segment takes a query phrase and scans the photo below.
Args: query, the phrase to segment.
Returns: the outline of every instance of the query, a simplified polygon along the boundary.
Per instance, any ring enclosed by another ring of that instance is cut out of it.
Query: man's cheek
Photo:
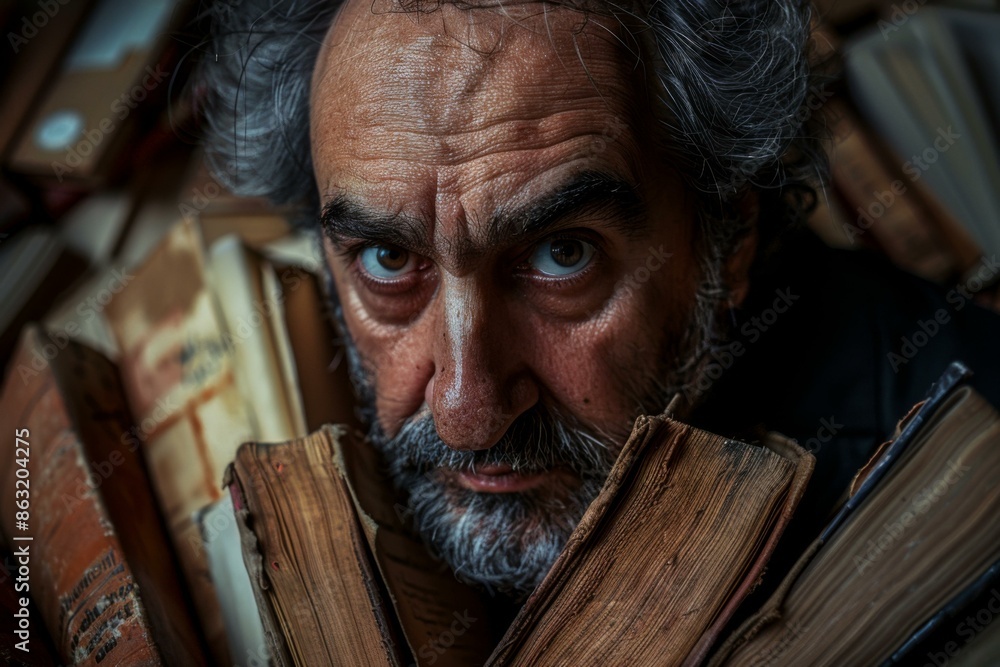
[[[531,362],[552,400],[562,409],[581,422],[605,433],[620,434],[634,418],[629,399],[628,383],[638,370],[628,352],[634,345],[633,337],[637,334],[635,322],[630,322],[621,311],[607,312],[596,320],[571,326],[549,323],[536,323],[538,333],[530,348],[536,351]]]
[[[425,389],[433,373],[433,365],[402,345],[368,345],[367,350],[376,396],[375,406],[379,420],[391,437],[404,421],[414,416],[424,404]],[[367,352],[361,351],[363,359]]]

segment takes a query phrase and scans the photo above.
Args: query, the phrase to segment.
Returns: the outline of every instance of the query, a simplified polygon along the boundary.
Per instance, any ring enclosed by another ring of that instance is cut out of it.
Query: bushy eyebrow
[[[420,220],[402,213],[389,213],[380,212],[365,206],[344,194],[338,194],[323,206],[320,220],[324,232],[336,245],[348,240],[366,241],[375,244],[396,246],[427,255],[430,248],[426,225]]]
[[[625,180],[602,172],[588,171],[579,174],[532,202],[506,210],[501,208],[494,213],[486,227],[485,244],[489,247],[505,247],[545,236],[562,223],[582,214],[600,214],[607,226],[630,238],[641,236],[648,228],[649,222],[645,212],[645,205],[636,188]],[[429,237],[430,225],[418,218],[402,213],[384,213],[370,208],[344,194],[338,194],[324,205],[321,216],[322,229],[334,243],[341,244],[347,240],[358,240],[380,245],[392,245],[425,255],[432,254],[432,241]]]
[[[502,245],[543,236],[560,223],[575,216],[585,214],[603,214],[607,225],[628,237],[640,236],[647,228],[644,203],[636,188],[621,178],[597,171],[583,172],[532,203],[507,211],[502,209],[495,213],[487,227],[487,241],[492,245]]]

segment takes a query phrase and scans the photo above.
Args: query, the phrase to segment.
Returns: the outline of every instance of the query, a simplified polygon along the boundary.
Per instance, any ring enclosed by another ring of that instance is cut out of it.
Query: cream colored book
[[[220,484],[224,470],[239,445],[255,436],[252,420],[237,385],[234,356],[225,336],[221,315],[207,280],[205,260],[198,232],[191,223],[177,224],[140,267],[130,272],[135,277],[108,303],[105,313],[121,353],[120,363],[126,391],[136,423],[122,439],[141,447],[157,495],[216,663],[229,664],[226,635],[195,515],[201,509],[222,497]]]

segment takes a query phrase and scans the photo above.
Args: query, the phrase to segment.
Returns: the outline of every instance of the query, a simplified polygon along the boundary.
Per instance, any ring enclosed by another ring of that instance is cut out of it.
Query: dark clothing
[[[813,235],[803,232],[771,261],[767,272],[755,277],[745,306],[736,314],[734,341],[741,341],[745,350],[707,391],[703,405],[689,418],[692,423],[711,432],[746,439],[758,424],[793,438],[816,455],[816,467],[803,499],[770,564],[764,583],[744,608],[759,606],[806,546],[819,534],[858,468],[866,462],[875,448],[893,434],[898,420],[923,397],[952,360],[962,360],[975,374],[972,384],[993,406],[1000,404],[1000,316],[978,306],[956,289],[942,288],[892,267],[883,257],[874,253],[828,249]]]

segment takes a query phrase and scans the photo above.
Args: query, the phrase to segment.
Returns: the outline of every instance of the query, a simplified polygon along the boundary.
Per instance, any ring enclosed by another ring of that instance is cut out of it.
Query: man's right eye
[[[374,246],[363,249],[358,256],[361,265],[368,274],[377,279],[384,280],[391,280],[399,278],[415,270],[418,265],[417,257],[406,250],[393,246]]]

